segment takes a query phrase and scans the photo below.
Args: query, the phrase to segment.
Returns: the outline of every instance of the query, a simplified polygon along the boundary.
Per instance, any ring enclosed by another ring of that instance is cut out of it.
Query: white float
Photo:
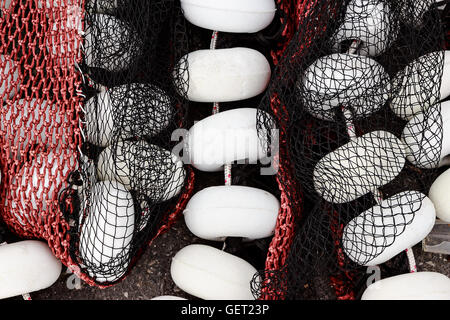
[[[106,147],[113,142],[115,138],[119,137],[123,139],[132,138],[133,134],[139,134],[140,137],[157,135],[168,126],[173,115],[173,110],[170,98],[164,91],[152,85],[148,84],[134,83],[110,88],[101,87],[100,92],[86,102],[85,109],[85,114],[86,126],[85,132],[87,141],[102,147]]]
[[[244,260],[240,258],[210,246],[194,244],[183,248],[173,257],[170,270],[172,279],[179,288],[189,294],[205,300],[254,300],[250,284],[257,271],[254,267]]]
[[[389,76],[381,65],[377,62],[369,57],[351,54],[333,54],[319,58],[306,69],[304,74],[297,84],[297,87],[303,99],[307,110],[314,116],[320,119],[329,120],[333,120],[336,114],[337,107],[344,106],[353,112],[355,118],[367,116],[381,108],[386,102],[389,97],[390,84],[390,80]]]
[[[142,52],[142,42],[136,30],[130,25],[110,15],[102,14],[95,14],[91,20],[86,23],[86,27],[84,41],[84,51],[85,62],[88,67],[101,68],[111,72],[118,72],[127,69]]]
[[[0,299],[8,298],[44,289],[49,287],[56,282],[61,273],[62,265],[60,261],[55,257],[46,243],[35,240],[27,240],[0,246]]]
[[[395,276],[379,280],[367,287],[360,300],[450,300],[450,279],[445,275],[435,272],[415,272]]]
[[[416,167],[429,169],[438,167],[444,164],[444,158],[450,154],[450,100],[443,103],[438,103],[428,108],[424,113],[420,113],[415,116],[408,122],[403,130],[402,139],[407,147],[407,160],[411,162]]]
[[[384,200],[379,204],[365,211],[349,222],[345,227],[343,233],[342,241],[344,252],[350,259],[359,264],[366,266],[373,266],[381,264],[387,261],[408,248],[410,248],[424,239],[432,229],[434,225],[436,216],[434,206],[430,199],[423,194],[417,191],[404,191]]]
[[[393,112],[404,120],[409,120],[416,114],[426,111],[430,106],[444,99],[450,95],[450,50],[445,51],[438,51],[426,54],[418,58],[410,63],[392,79],[392,86],[393,94],[390,106]],[[431,87],[439,84],[439,91],[434,93]],[[442,76],[439,70],[439,61],[442,61]]]
[[[115,181],[96,182],[91,191],[90,197],[91,201],[88,209],[86,217],[80,216],[80,241],[79,248],[84,267],[88,270],[89,275],[93,277],[99,282],[112,282],[118,280],[126,271],[127,267],[125,263],[129,262],[129,252],[134,231],[135,215],[132,196],[123,185]]]
[[[5,102],[8,99],[12,99],[20,87],[19,78],[19,69],[13,60],[8,56],[4,55],[0,55],[0,79],[1,83],[0,88],[0,95]]]
[[[181,80],[178,80],[177,87],[183,88],[183,92],[187,92],[187,97],[190,101],[201,102],[226,102],[242,100],[253,97],[263,92],[266,88],[269,82],[271,75],[271,71],[269,63],[263,54],[253,49],[236,47],[235,48],[208,50],[200,50],[191,52],[181,59],[179,63],[179,68],[183,70],[187,69]]]
[[[22,225],[38,223],[42,223],[45,217],[40,215],[46,214],[49,202],[53,202],[53,211],[57,206],[58,196],[61,189],[67,186],[66,179],[67,175],[76,168],[76,158],[73,150],[65,149],[57,149],[56,155],[52,150],[48,154],[44,153],[38,154],[35,159],[25,163],[12,179],[9,189],[9,194],[5,201],[8,203],[8,198],[11,197],[11,210]]]
[[[17,156],[19,160],[21,157],[21,152],[27,151],[27,149],[35,144],[40,144],[49,147],[56,147],[66,143],[66,129],[64,125],[68,126],[69,123],[67,115],[60,107],[46,100],[39,101],[35,99],[28,101],[22,99],[12,102],[6,102],[4,105],[0,114],[0,128],[3,134],[6,144],[10,145],[10,149],[14,149],[18,151]]]
[[[225,32],[244,33],[252,33],[257,32],[265,28],[271,23],[275,16],[276,8],[274,0],[248,0],[244,1],[238,0],[229,0],[225,1],[213,0],[181,0],[181,5],[185,18],[194,25],[207,29]]]
[[[258,239],[268,237],[273,235],[275,229],[280,203],[273,195],[263,190],[250,187],[233,185],[229,186],[215,186],[206,188],[196,193],[189,201],[184,211],[184,217],[186,225],[191,232],[198,237],[207,240],[222,241],[227,237],[241,237],[253,239]]]
[[[148,192],[147,196],[156,202],[168,200],[179,194],[184,184],[185,177],[186,173],[183,166],[183,162],[174,154],[158,146],[150,144],[143,140],[138,141],[118,141],[117,145],[109,146],[100,153],[97,165],[97,173],[98,179],[103,181],[114,180],[119,182],[125,186],[128,190],[134,190],[142,192]]]
[[[181,297],[169,295],[162,295],[164,296],[159,296],[149,299],[152,300],[188,300],[186,299]]]
[[[357,40],[361,41],[358,52],[359,54],[364,55],[376,56],[382,54],[396,38],[398,31],[398,26],[395,25],[389,4],[386,2],[378,0],[351,0],[347,7],[342,25],[336,31],[332,38],[333,48],[334,52],[342,52],[342,42],[347,41]]]
[[[344,203],[352,201],[390,182],[400,173],[405,163],[405,155],[404,146],[401,140],[391,133],[386,131],[373,131],[351,141],[323,157],[316,165],[313,172],[314,186],[316,191],[327,201],[334,203]]]
[[[257,109],[251,108],[241,108],[224,111],[207,117],[194,124],[189,130],[187,138],[187,154],[189,158],[189,163],[201,171],[213,172],[222,170],[224,165],[232,163],[236,161],[246,161],[249,163],[255,163],[267,156],[267,144],[262,135],[258,136],[257,127]]]
[[[433,203],[435,207],[436,211],[436,216],[441,220],[447,223],[450,223],[450,203],[449,199],[450,181],[450,169],[447,169],[446,171],[439,175],[439,177],[434,181],[429,190],[429,197]]]

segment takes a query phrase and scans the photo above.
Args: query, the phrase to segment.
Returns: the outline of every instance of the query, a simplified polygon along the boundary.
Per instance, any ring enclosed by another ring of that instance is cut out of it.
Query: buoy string
[[[23,300],[27,300],[28,301],[32,300],[32,299],[29,293],[24,293],[23,295],[22,293]],[[0,242],[0,246],[6,245],[8,243],[6,242],[2,242],[1,244]]]
[[[226,186],[232,185],[231,184],[232,177],[231,174],[231,164],[225,164],[224,169],[224,182]],[[217,45],[218,33],[218,31],[213,31],[211,38],[210,46],[210,50],[215,50]],[[214,102],[213,105],[212,114],[216,114],[220,112],[220,106],[218,102]]]

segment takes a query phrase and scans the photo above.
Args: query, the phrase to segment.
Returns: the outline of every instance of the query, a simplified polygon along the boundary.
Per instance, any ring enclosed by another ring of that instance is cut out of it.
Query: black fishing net
[[[177,204],[187,190],[187,182],[190,168],[184,166],[179,155],[171,151],[179,142],[179,136],[172,140],[172,134],[177,129],[184,128],[187,111],[182,84],[186,71],[176,64],[189,51],[186,23],[181,11],[179,1],[169,0],[143,0],[121,1],[90,0],[85,3],[83,58],[78,68],[83,75],[84,92],[82,122],[83,141],[80,152],[79,170],[70,174],[71,185],[60,195],[60,205],[73,225],[71,229],[71,258],[80,264],[81,272],[88,276],[86,281],[101,286],[106,286],[119,281],[126,275],[142,251],[157,234],[161,228],[169,223],[169,214],[175,212]],[[68,203],[72,204],[73,210],[68,210]]]
[[[362,0],[340,1],[314,1],[300,18],[298,28],[273,73],[272,80],[259,108],[271,115],[271,105],[276,98],[285,112],[288,125],[290,159],[297,179],[304,193],[304,205],[301,219],[297,219],[295,238],[282,270],[265,270],[263,284],[254,283],[255,294],[262,292],[278,292],[279,296],[288,299],[325,299],[342,298],[347,292],[341,288],[348,287],[348,298],[357,298],[367,279],[366,267],[384,252],[416,217],[431,184],[445,162],[442,145],[443,127],[440,104],[450,94],[448,84],[441,84],[444,67],[450,57],[444,52],[443,4],[431,1],[395,0]],[[382,264],[382,277],[408,271],[407,261],[403,253]],[[258,129],[266,130],[272,122],[262,111],[258,117]]]

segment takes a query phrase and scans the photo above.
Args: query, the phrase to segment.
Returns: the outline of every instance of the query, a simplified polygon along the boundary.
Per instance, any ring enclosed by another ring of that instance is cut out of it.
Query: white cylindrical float
[[[438,103],[428,108],[424,113],[420,113],[415,116],[408,122],[403,130],[402,139],[406,145],[407,159],[416,167],[429,169],[438,167],[442,165],[444,158],[450,154],[450,100],[442,103]]]
[[[390,80],[389,76],[381,65],[370,57],[361,56],[352,54],[332,54],[327,56],[319,58],[306,69],[302,78],[297,82],[297,86],[307,111],[317,118],[331,121],[334,120],[336,113],[338,107],[344,106],[353,111],[353,118],[359,118],[367,116],[377,111],[385,104],[389,97],[390,85]]]
[[[421,112],[425,112],[430,106],[444,99],[450,95],[450,50],[445,51],[436,51],[424,55],[411,62],[392,79],[392,89],[393,93],[390,105],[393,112],[404,120],[409,120],[415,115]],[[434,86],[438,86],[439,90],[433,91]],[[440,71],[441,65],[442,62],[442,75]]]
[[[87,212],[87,216],[80,216],[80,241],[79,248],[84,267],[88,270],[89,275],[99,282],[112,282],[117,280],[126,272],[129,261],[129,253],[134,230],[135,218],[135,214],[132,196],[123,185],[115,181],[102,181],[94,184],[91,191],[90,196],[91,200]]]
[[[269,63],[263,54],[257,51],[249,48],[237,47],[233,48],[210,50],[200,50],[189,53],[179,61],[179,68],[183,70],[188,69],[183,75],[183,79],[178,80],[177,87],[182,88],[184,92],[187,92],[187,97],[190,101],[201,102],[227,102],[247,99],[255,96],[263,92],[266,88],[269,82],[271,75],[271,71]]]
[[[366,266],[373,266],[381,264],[387,261],[404,250],[410,248],[424,239],[432,229],[434,225],[436,216],[434,206],[430,199],[423,194],[417,191],[404,191],[384,200],[379,204],[363,212],[347,224],[344,229],[342,240],[343,248],[345,253],[350,259],[359,264]]]
[[[392,181],[400,172],[403,168],[405,163],[405,155],[404,146],[401,140],[391,133],[386,131],[373,131],[355,139],[340,147],[323,157],[316,165],[313,173],[314,185],[315,189],[326,201],[334,203],[344,203],[352,201],[370,192],[374,192],[378,188]]]
[[[274,0],[248,0],[244,1],[238,0],[229,0],[225,1],[213,0],[181,0],[181,5],[185,18],[194,25],[207,29],[224,32],[245,33],[252,33],[257,32],[265,28],[271,23],[275,16],[276,8]]]
[[[333,48],[334,52],[342,52],[342,43],[357,40],[361,41],[358,52],[361,55],[376,56],[382,54],[390,45],[396,39],[398,31],[398,26],[393,17],[389,3],[378,0],[351,0],[348,4],[342,25],[336,31],[332,38]]]
[[[27,240],[0,246],[0,299],[4,299],[47,288],[54,284],[61,274],[62,265],[60,261],[55,257],[46,243],[35,240]]]
[[[257,109],[251,108],[239,108],[218,113],[205,118],[194,124],[188,132],[187,143],[187,152],[190,164],[202,171],[206,171],[210,172],[222,170],[224,165],[232,163],[236,161],[242,161],[250,163],[256,163],[267,156],[267,142],[262,135],[258,136],[257,125]]]
[[[450,203],[449,199],[450,181],[450,169],[448,169],[444,172],[434,181],[429,190],[429,198],[433,203],[435,207],[436,211],[436,216],[441,220],[447,223],[450,223]]]
[[[186,173],[184,169],[183,163],[180,158],[174,154],[158,146],[150,144],[143,140],[137,141],[118,141],[117,145],[112,145],[103,150],[99,156],[97,166],[97,173],[98,179],[103,181],[114,180],[119,182],[125,186],[128,190],[134,190],[144,192],[155,202],[168,200],[179,194],[184,184],[185,177]]]
[[[189,294],[205,300],[254,300],[255,298],[252,293],[250,284],[257,271],[254,267],[244,260],[240,258],[210,246],[194,244],[183,248],[173,257],[171,267],[171,276],[175,284],[181,289]]]
[[[57,205],[59,191],[67,186],[66,177],[76,166],[76,160],[74,156],[74,151],[69,149],[59,149],[55,152],[43,153],[38,154],[35,159],[25,163],[13,178],[9,188],[9,195],[11,198],[11,210],[22,225],[40,223],[44,221],[47,211],[49,203],[53,203],[54,210]],[[7,202],[9,197],[6,197]]]
[[[181,297],[169,295],[162,295],[164,296],[159,296],[149,299],[152,300],[188,300],[186,299]]]
[[[184,216],[185,222],[189,230],[198,237],[209,240],[218,241],[222,241],[227,237],[241,237],[253,239],[258,239],[268,237],[273,235],[275,229],[280,203],[273,195],[263,190],[250,187],[233,185],[228,187],[224,185],[205,188],[194,195],[189,201],[184,211]]]
[[[450,300],[450,279],[443,274],[435,272],[415,272],[395,276],[379,280],[367,287],[360,300]]]
[[[156,135],[166,128],[169,124],[173,116],[173,110],[170,98],[164,91],[155,86],[150,84],[133,83],[110,88],[102,87],[97,95],[91,98],[87,101],[85,106],[86,134],[86,139],[90,142],[99,146],[105,147],[112,143],[117,136],[123,139],[131,138],[135,136],[143,137]]]

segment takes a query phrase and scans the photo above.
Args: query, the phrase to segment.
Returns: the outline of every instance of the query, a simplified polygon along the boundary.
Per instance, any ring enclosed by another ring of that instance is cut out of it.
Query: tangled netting
[[[189,51],[185,21],[178,1],[172,0],[90,0],[86,1],[74,0],[15,0],[2,2],[1,89],[3,104],[1,114],[2,204],[2,218],[19,236],[45,239],[56,256],[88,284],[106,287],[124,278],[149,242],[169,227],[182,208],[192,189],[193,174],[171,150],[180,142],[181,132],[172,142],[172,132],[185,126],[186,109],[183,88],[176,88],[174,83],[181,84],[186,72],[175,63]]]
[[[325,298],[331,287],[335,298],[355,298],[365,282],[366,265],[370,265],[402,234],[422,207],[425,196],[440,167],[446,164],[445,153],[442,142],[444,116],[441,112],[441,103],[449,94],[448,84],[441,84],[444,67],[450,57],[444,50],[444,33],[442,11],[434,1],[388,0],[353,0],[347,1],[309,1],[299,21],[298,28],[281,56],[266,94],[260,105],[260,109],[286,121],[288,138],[289,157],[294,169],[294,176],[301,186],[304,194],[302,218],[296,220],[295,237],[283,267],[278,270],[265,270],[263,283],[253,283],[255,291],[274,293],[286,299]],[[406,259],[399,255],[382,265],[390,270],[382,276],[405,271]],[[258,127],[263,133],[271,122],[262,111],[258,117]]]

